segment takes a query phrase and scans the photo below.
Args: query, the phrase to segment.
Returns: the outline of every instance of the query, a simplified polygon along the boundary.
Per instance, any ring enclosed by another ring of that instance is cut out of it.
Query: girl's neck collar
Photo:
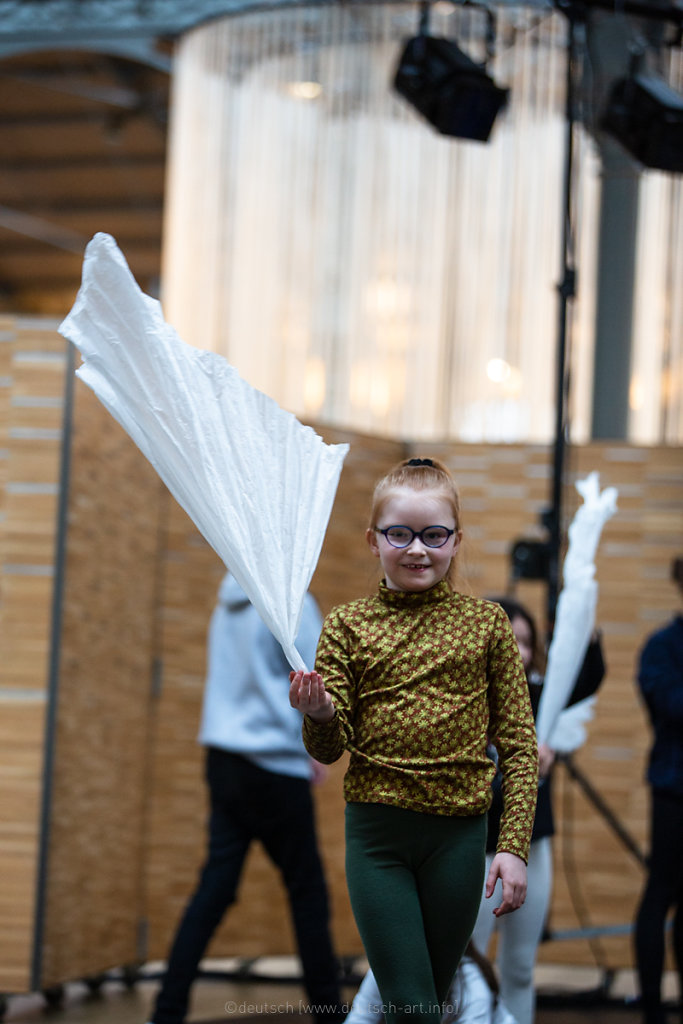
[[[395,606],[401,606],[420,605],[440,602],[452,596],[453,592],[451,587],[447,580],[443,579],[430,589],[423,591],[405,591],[390,589],[383,578],[379,585],[379,596],[385,603]]]

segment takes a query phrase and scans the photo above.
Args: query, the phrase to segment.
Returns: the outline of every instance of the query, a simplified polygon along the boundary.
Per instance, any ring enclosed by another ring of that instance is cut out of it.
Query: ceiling
[[[84,247],[95,232],[104,231],[114,235],[142,289],[156,295],[159,279],[170,75],[158,68],[122,57],[93,52],[57,49],[0,58],[0,311],[59,315],[69,310],[79,285]]]
[[[0,0],[0,312],[59,315],[69,311],[78,288],[85,244],[99,230],[114,235],[139,285],[150,294],[159,293],[167,121],[173,41],[201,22],[254,10],[296,6],[301,0],[107,0]],[[314,5],[324,5],[337,0],[307,0]]]

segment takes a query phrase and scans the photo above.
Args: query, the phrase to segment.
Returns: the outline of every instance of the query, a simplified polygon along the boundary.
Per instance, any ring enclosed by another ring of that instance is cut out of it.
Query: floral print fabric
[[[430,590],[421,593],[391,590],[382,582],[376,595],[335,608],[325,620],[316,656],[316,664],[337,711],[330,723],[316,724],[306,715],[302,730],[309,755],[324,763],[333,763],[346,749],[351,755],[344,782],[345,800],[391,804],[430,814],[470,816],[488,811],[495,766],[486,754],[487,738],[496,746],[504,779],[505,808],[497,848],[527,858],[537,793],[537,746],[527,682],[508,618],[498,604],[452,592],[445,580]]]

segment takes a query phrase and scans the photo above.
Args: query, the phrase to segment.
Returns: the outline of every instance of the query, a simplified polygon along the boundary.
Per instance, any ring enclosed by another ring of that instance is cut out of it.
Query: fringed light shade
[[[225,17],[194,29],[179,42],[174,72],[162,296],[165,315],[188,343],[222,353],[250,383],[302,418],[368,432],[415,439],[549,442],[554,426],[557,290],[561,261],[566,23],[551,11],[505,7],[496,12],[497,38],[489,72],[512,92],[509,107],[499,114],[487,144],[441,136],[390,87],[402,46],[418,25],[418,4],[356,3],[305,6]],[[590,416],[595,260],[599,162],[594,143],[581,132],[576,149],[577,255],[582,281],[572,323],[572,417],[574,438],[586,437]],[[484,61],[486,21],[481,9],[438,4],[432,9],[431,32],[453,38],[472,59]],[[677,252],[683,246],[681,188],[655,180],[653,204],[679,218],[657,231],[677,235]],[[671,348],[670,322],[657,322],[657,349]],[[651,335],[653,318],[645,310],[639,330]],[[670,273],[660,265],[656,287]],[[682,434],[679,394],[676,429]]]

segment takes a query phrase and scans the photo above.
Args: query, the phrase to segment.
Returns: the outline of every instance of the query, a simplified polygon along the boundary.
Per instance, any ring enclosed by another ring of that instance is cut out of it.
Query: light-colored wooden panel
[[[26,687],[30,689],[44,689],[47,685],[47,678],[50,637],[51,606],[53,586],[52,574],[38,575],[8,572],[6,566],[2,572],[2,591],[3,599],[0,605],[0,648],[3,654],[0,664],[0,687]]]
[[[0,843],[0,991],[26,991],[30,984],[30,970],[33,941],[41,798],[42,793],[45,702],[37,695],[31,698],[21,698],[15,691],[0,687]]]
[[[14,485],[15,493],[30,493],[28,485],[45,484],[55,484],[59,482],[60,460],[62,448],[60,432],[56,429],[46,432],[39,426],[19,426],[15,428],[13,423],[12,430],[29,432],[27,437],[22,434],[10,434],[10,453],[8,467],[8,481]]]
[[[61,404],[64,387],[65,361],[65,342],[55,333],[53,321],[23,321],[11,319],[6,321],[0,352],[6,374],[4,435],[1,446],[6,453],[3,463],[3,487],[0,493],[0,572],[2,576],[2,601],[0,605],[0,645],[3,655],[0,665],[0,686],[22,687],[31,690],[46,687],[56,528],[57,492],[61,454],[61,436],[52,430],[45,434],[43,416],[46,400],[51,410]]]
[[[71,479],[59,649],[59,679],[51,798],[41,984],[47,986],[71,978],[85,977],[124,963],[135,962],[139,954],[139,931],[144,914],[141,884],[148,755],[161,489],[156,473],[88,389],[78,383],[75,391]]]

